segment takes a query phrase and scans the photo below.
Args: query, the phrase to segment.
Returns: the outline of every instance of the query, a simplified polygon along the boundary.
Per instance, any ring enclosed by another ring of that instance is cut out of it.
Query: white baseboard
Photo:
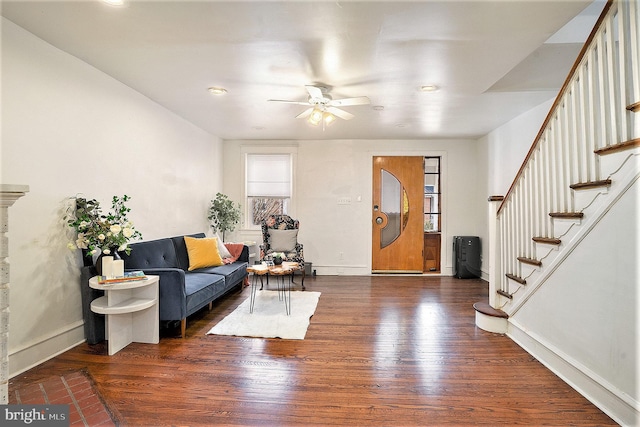
[[[85,341],[84,330],[84,321],[78,321],[61,330],[56,331],[46,336],[40,337],[17,349],[10,350],[9,355],[9,378],[12,378],[80,344]]]
[[[552,346],[544,343],[542,339],[531,334],[511,319],[509,319],[507,336],[515,342],[587,399],[618,423],[624,426],[640,426],[640,402],[636,401],[601,378],[584,368],[579,367],[577,363]]]
[[[327,265],[313,264],[313,270],[316,270],[317,275],[322,276],[369,276],[373,274],[370,266],[358,265]],[[440,273],[425,273],[421,272],[417,273],[406,273],[408,274],[425,275],[435,277],[441,276],[446,277],[453,276],[453,271],[451,267],[443,267]],[[484,271],[482,279],[488,282],[488,274],[486,279]],[[375,275],[383,275],[386,273],[375,273]],[[387,273],[391,275],[395,273]]]

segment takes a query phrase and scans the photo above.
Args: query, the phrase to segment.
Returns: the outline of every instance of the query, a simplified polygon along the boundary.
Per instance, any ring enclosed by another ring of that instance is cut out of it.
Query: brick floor
[[[101,427],[117,426],[118,424],[106,407],[95,389],[91,380],[86,373],[79,371],[61,376],[55,376],[38,383],[26,386],[11,393],[9,397],[9,404],[69,404],[70,426]]]

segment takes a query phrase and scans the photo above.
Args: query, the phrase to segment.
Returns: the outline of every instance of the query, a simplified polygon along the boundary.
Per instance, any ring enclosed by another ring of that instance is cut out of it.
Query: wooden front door
[[[377,273],[399,273],[410,272],[421,273],[423,269],[423,210],[424,182],[423,157],[401,157],[373,157],[372,256],[372,272]]]

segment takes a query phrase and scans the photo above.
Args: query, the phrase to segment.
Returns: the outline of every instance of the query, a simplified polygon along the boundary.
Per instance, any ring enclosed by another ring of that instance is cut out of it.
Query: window
[[[435,232],[441,230],[440,185],[440,157],[425,157],[424,162],[424,232]]]
[[[271,214],[288,214],[292,191],[292,156],[288,154],[246,154],[246,192],[247,222],[248,228],[253,229],[259,228],[263,220]]]

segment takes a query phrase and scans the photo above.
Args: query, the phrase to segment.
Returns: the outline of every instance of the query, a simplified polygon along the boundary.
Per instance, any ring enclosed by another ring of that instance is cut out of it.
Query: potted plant
[[[211,201],[211,204],[208,211],[208,217],[213,231],[222,231],[222,240],[225,241],[225,232],[235,230],[235,226],[240,222],[240,203],[235,203],[225,195],[218,192],[215,199]]]
[[[272,258],[274,265],[281,265],[286,258],[286,257],[285,253],[281,252],[275,252],[272,254]]]

